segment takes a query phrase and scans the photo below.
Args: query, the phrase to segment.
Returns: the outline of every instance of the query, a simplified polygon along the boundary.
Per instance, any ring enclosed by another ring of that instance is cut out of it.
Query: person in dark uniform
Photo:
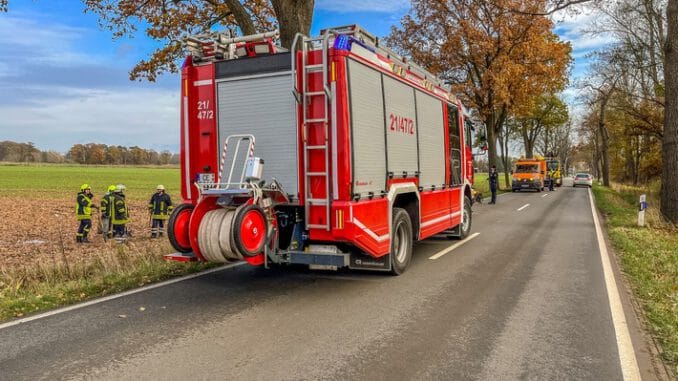
[[[113,194],[112,213],[111,224],[112,222],[113,237],[127,238],[127,234],[126,225],[129,221],[129,212],[124,193],[126,187],[122,184],[117,184]]]
[[[496,204],[496,196],[498,185],[498,176],[495,165],[492,165],[490,169],[490,170],[488,178],[491,194],[491,200],[489,204]]]
[[[112,223],[111,225],[113,202],[114,198],[113,194],[116,188],[116,185],[110,185],[107,189],[107,193],[102,197],[101,204],[101,221],[102,233],[105,240],[112,237]]]
[[[551,170],[548,172],[549,176],[549,183],[548,187],[549,191],[554,191],[555,175],[555,171],[553,170]]]
[[[169,217],[173,208],[172,202],[170,196],[165,191],[165,187],[162,185],[158,185],[156,191],[151,198],[148,207],[149,213],[151,217],[151,238],[155,238],[164,234],[164,228],[165,222]]]
[[[79,222],[79,225],[76,236],[76,242],[81,243],[89,243],[88,235],[92,225],[92,208],[98,209],[92,202],[93,195],[91,191],[91,187],[87,184],[83,184],[80,188],[80,192],[77,194],[76,203],[76,217]]]

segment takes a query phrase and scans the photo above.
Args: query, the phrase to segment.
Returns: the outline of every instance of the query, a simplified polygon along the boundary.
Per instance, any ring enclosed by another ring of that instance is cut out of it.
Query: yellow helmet
[[[114,185],[110,185],[107,189],[108,192],[114,192],[116,188],[116,186]]]
[[[81,191],[85,191],[87,189],[91,189],[91,187],[86,183],[84,184],[82,184],[80,188]]]

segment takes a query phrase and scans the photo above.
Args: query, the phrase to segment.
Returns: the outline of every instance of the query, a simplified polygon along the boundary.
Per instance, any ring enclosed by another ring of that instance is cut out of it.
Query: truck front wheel
[[[459,227],[459,239],[465,239],[469,235],[471,228],[472,219],[472,215],[471,202],[468,197],[464,197],[464,208],[462,217],[462,221]]]
[[[401,275],[408,267],[412,257],[413,235],[412,223],[408,214],[404,209],[398,208],[393,208],[392,217],[391,242],[390,258],[391,260],[391,273],[394,275]]]

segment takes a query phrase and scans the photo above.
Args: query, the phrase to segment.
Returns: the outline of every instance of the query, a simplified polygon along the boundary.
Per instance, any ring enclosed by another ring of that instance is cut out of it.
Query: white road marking
[[[610,262],[604,239],[598,218],[591,190],[588,190],[593,217],[602,264],[608,298],[617,344],[622,371],[623,380],[641,380],[639,369],[633,347],[623,309],[620,296]]]
[[[0,324],[0,330],[21,324],[40,319],[59,314],[78,309],[97,304],[134,294],[165,286],[172,284],[206,275],[230,268],[246,264],[248,262],[239,262],[230,264],[212,269],[157,283],[131,290],[95,299],[85,302],[61,308],[43,313],[12,321]]]
[[[521,211],[526,208],[530,206],[530,204],[528,203],[517,209],[517,211]]]
[[[478,236],[481,233],[477,232],[472,234],[462,241],[456,243],[448,247],[429,257],[430,260],[435,260],[439,258],[457,248]]]
[[[547,193],[541,196],[542,198],[547,196],[550,194]]]

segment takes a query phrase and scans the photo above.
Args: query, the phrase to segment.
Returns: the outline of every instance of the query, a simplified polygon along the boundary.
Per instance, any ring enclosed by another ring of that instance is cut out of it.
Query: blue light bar
[[[337,50],[343,50],[350,51],[351,47],[351,39],[346,35],[340,34],[335,38],[334,45],[334,49]]]

